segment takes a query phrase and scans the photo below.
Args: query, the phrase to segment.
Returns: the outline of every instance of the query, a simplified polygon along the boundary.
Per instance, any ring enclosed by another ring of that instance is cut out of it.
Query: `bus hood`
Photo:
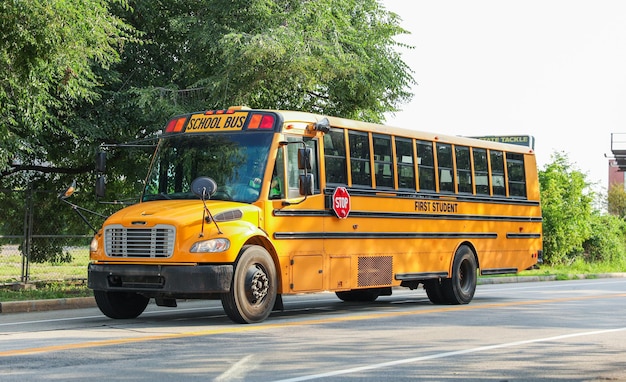
[[[127,227],[151,227],[157,224],[169,224],[181,227],[200,224],[205,213],[202,201],[198,200],[159,200],[139,203],[125,208],[115,213],[108,218],[104,225],[113,224],[120,224]],[[228,201],[209,201],[205,203],[217,222],[244,219],[258,227],[259,224],[260,209],[253,205]]]

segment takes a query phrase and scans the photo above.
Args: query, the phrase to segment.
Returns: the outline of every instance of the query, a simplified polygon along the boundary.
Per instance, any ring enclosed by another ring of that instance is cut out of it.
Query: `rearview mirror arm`
[[[94,234],[97,233],[97,229],[92,225],[81,211],[82,210],[95,214],[102,217],[106,217],[104,216],[89,210],[83,208],[70,202],[63,198],[59,199],[66,203],[80,216],[80,217],[88,227],[90,227]]]

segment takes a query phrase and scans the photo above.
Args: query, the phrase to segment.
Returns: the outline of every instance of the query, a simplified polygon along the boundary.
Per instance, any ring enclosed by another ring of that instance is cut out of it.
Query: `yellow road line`
[[[389,312],[373,313],[340,317],[328,317],[317,319],[280,323],[266,323],[255,325],[241,325],[224,328],[168,334],[154,335],[139,337],[94,341],[79,343],[0,351],[0,357],[7,357],[61,351],[126,344],[182,338],[246,332],[264,330],[284,327],[326,324],[337,322],[345,322],[384,318],[458,311],[463,311],[481,309],[490,309],[517,306],[534,305],[594,299],[619,298],[626,297],[626,293],[621,294],[611,294],[539,300],[519,301],[498,303],[448,306],[402,312]]]

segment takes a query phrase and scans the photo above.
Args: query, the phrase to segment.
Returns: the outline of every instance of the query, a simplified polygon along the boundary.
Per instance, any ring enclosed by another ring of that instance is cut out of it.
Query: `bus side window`
[[[437,151],[437,156],[439,176],[439,192],[454,192],[454,179],[452,157],[452,146],[449,144],[436,143]]]
[[[459,193],[473,193],[472,177],[470,155],[469,147],[463,146],[455,146],[455,153],[457,173],[457,185]]]
[[[506,153],[507,165],[507,172],[509,184],[509,192],[510,196],[517,197],[526,197],[526,190],[524,166],[524,157],[522,154],[510,153]]]
[[[376,188],[383,187],[394,188],[394,178],[391,139],[389,136],[377,135],[373,135],[374,156],[375,176]]]
[[[300,191],[300,175],[305,175],[305,170],[300,170],[298,163],[298,149],[303,149],[302,139],[289,137],[288,142],[299,142],[297,143],[292,143],[287,146],[287,165],[288,177],[287,198],[293,198],[301,196]],[[312,175],[313,185],[312,183],[313,194],[319,194],[319,173],[317,155],[317,140],[307,139],[305,137],[305,146],[311,151],[310,164],[311,169],[306,171],[306,173]]]
[[[352,185],[358,185],[371,187],[372,183],[370,164],[370,154],[369,137],[367,133],[365,133],[350,131],[349,134],[350,160],[350,164],[352,180]]]
[[[420,191],[435,191],[435,180],[434,159],[432,143],[427,141],[417,141],[418,166],[419,182],[419,187]]]
[[[410,139],[400,138],[395,137],[397,163],[398,185],[400,189],[408,189],[415,190],[415,174],[413,157],[412,142]]]
[[[324,148],[325,170],[326,184],[339,184],[343,185],[347,184],[346,157],[344,130],[340,129],[332,128],[329,132],[325,134],[323,140]]]
[[[486,149],[473,148],[474,169],[474,173],[476,185],[476,193],[482,195],[489,195],[489,177],[488,168],[487,153]]]
[[[490,150],[491,174],[492,183],[493,189],[493,195],[506,196],[506,192],[504,176],[504,163],[503,152],[501,151]]]

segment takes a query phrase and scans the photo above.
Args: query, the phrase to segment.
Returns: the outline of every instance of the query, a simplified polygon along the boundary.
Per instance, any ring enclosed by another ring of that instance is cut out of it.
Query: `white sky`
[[[454,135],[533,135],[536,140],[535,149],[540,169],[550,162],[553,152],[564,152],[577,169],[585,173],[589,182],[597,183],[605,193],[608,181],[608,161],[604,155],[611,155],[611,133],[626,133],[626,0],[381,0],[387,9],[400,15],[403,28],[412,33],[397,39],[415,47],[412,51],[402,51],[405,63],[413,70],[417,85],[412,90],[414,97],[411,103],[400,107],[404,110],[389,116],[385,124]]]

